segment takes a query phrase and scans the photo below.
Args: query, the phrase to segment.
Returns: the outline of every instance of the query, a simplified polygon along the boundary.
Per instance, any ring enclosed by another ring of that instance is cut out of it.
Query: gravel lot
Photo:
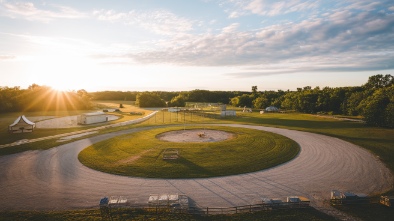
[[[262,197],[269,198],[284,197],[294,195],[309,197],[313,206],[328,213],[336,213],[327,206],[331,189],[369,194],[378,194],[391,188],[393,184],[393,177],[390,171],[374,156],[367,151],[355,145],[339,139],[322,135],[291,130],[265,127],[233,124],[219,126],[227,126],[268,131],[280,134],[296,141],[301,147],[300,154],[293,160],[277,167],[257,172],[232,176],[203,179],[149,179],[117,176],[96,171],[86,167],[78,161],[78,153],[83,149],[92,144],[118,135],[131,133],[149,128],[141,128],[101,135],[77,141],[44,151],[31,151],[0,157],[0,199],[0,210],[56,210],[97,207],[100,199],[105,196],[126,196],[130,202],[140,204],[146,203],[150,194],[157,193],[180,193],[187,194],[192,202],[201,207],[226,207],[259,203]]]
[[[36,127],[39,128],[65,128],[78,127],[82,127],[86,125],[79,125],[77,122],[77,117],[79,116],[75,115],[77,116],[70,116],[62,117],[47,119],[40,121],[36,122]],[[117,116],[108,114],[107,116],[109,121],[117,120],[118,118]],[[33,118],[32,116],[32,121],[34,121]]]

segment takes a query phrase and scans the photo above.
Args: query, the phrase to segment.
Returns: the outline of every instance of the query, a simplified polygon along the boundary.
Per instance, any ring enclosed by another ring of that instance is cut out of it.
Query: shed
[[[288,196],[286,201],[289,203],[297,203],[301,202],[300,198],[297,196]]]
[[[170,107],[172,108],[168,108],[168,112],[176,112],[174,113],[179,112],[182,110],[180,107]]]
[[[331,193],[331,199],[342,199],[342,193],[340,191],[336,190],[332,190]]]
[[[236,116],[236,111],[234,110],[222,110],[221,113],[221,117],[232,116]]]
[[[108,118],[106,114],[102,112],[95,112],[93,113],[86,113],[78,116],[77,119],[78,124],[89,124],[100,123],[108,121]]]
[[[29,120],[23,115],[21,116],[20,116],[15,120],[13,124],[9,125],[8,131],[11,133],[18,133],[33,132],[35,127],[35,123]]]

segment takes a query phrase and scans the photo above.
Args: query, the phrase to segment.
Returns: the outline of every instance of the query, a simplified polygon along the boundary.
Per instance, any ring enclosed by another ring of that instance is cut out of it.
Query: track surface
[[[117,176],[96,171],[86,167],[78,161],[78,154],[81,150],[94,143],[123,134],[131,134],[137,131],[153,128],[134,129],[101,135],[77,141],[44,151],[31,151],[0,157],[0,210],[58,210],[97,207],[100,198],[107,196],[124,196],[131,202],[137,204],[146,204],[149,194],[172,193],[182,193],[188,195],[192,203],[201,207],[225,207],[245,205],[259,203],[262,197],[273,198],[280,198],[292,195],[300,195],[310,198],[313,206],[322,209],[326,207],[332,189],[369,194],[376,194],[390,189],[393,183],[393,177],[389,170],[377,159],[364,149],[339,139],[311,133],[282,129],[257,126],[228,124],[220,126],[227,126],[243,128],[250,128],[278,133],[296,141],[301,147],[300,154],[293,160],[277,167],[258,172],[232,176],[203,179],[149,179]]]

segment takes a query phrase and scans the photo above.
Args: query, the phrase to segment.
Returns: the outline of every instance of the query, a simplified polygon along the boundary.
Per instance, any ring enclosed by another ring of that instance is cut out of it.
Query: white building
[[[106,122],[108,121],[108,118],[106,114],[101,112],[97,112],[93,113],[86,113],[81,115],[77,117],[77,120],[78,124],[90,124]]]
[[[221,111],[221,117],[234,116],[236,116],[236,111],[234,110],[223,110],[225,111]]]
[[[170,107],[169,109],[168,107],[168,112],[180,112],[182,109],[179,107]]]

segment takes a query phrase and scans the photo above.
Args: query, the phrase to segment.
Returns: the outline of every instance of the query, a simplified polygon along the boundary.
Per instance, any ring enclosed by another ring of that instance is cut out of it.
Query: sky
[[[84,89],[91,92],[107,90],[132,91],[187,91],[197,89],[227,91],[251,91],[251,86],[258,86],[258,90],[295,90],[301,86],[326,87],[360,86],[367,82],[369,76],[380,74],[393,74],[394,66],[394,0],[388,0],[254,0],[115,0],[111,1],[97,0],[52,0],[24,1],[0,0],[0,86],[27,88],[31,84],[45,85],[61,90],[75,90]]]

